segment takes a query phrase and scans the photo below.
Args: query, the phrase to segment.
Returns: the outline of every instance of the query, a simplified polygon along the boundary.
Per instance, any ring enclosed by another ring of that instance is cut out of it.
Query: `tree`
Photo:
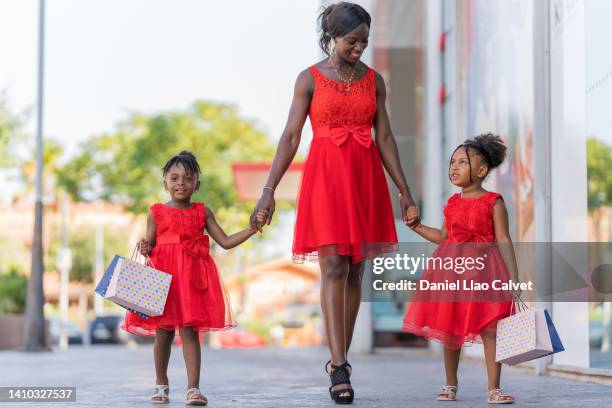
[[[601,141],[595,138],[588,138],[587,143],[587,168],[588,190],[588,208],[591,211],[599,207],[612,205],[612,173],[610,170],[612,167],[612,147]]]
[[[247,224],[251,208],[239,200],[234,189],[231,166],[235,161],[250,161],[254,162],[269,161],[273,158],[274,149],[264,133],[251,122],[240,117],[233,105],[197,101],[185,112],[168,112],[151,115],[133,114],[126,120],[119,124],[115,132],[94,137],[83,145],[80,154],[71,160],[60,172],[59,181],[76,200],[97,197],[123,204],[130,212],[145,213],[153,202],[168,200],[163,188],[161,169],[168,159],[182,150],[189,150],[195,154],[202,169],[200,189],[192,199],[204,201],[213,211],[227,229],[243,227]]]
[[[43,150],[43,161],[44,165],[43,172],[43,184],[45,191],[45,195],[49,195],[53,197],[53,203],[57,204],[60,191],[62,186],[58,184],[57,179],[61,171],[61,167],[59,163],[61,157],[63,153],[63,146],[51,138],[46,138]],[[24,188],[20,194],[25,195],[34,191],[36,180],[36,166],[35,157],[31,155],[28,159],[21,161],[20,165],[22,178],[25,182]]]
[[[587,139],[587,188],[588,210],[595,224],[595,239],[598,241],[607,241],[610,236],[610,229],[602,234],[601,227],[602,222],[606,216],[605,209],[602,214],[603,207],[610,207],[612,204],[612,174],[610,170],[612,167],[612,147],[608,145],[604,142],[592,137]]]
[[[70,281],[78,281],[91,283],[93,280],[92,271],[94,271],[95,237],[95,228],[88,228],[69,235],[68,246],[72,252],[72,266],[69,277]],[[112,259],[114,255],[123,253],[128,245],[127,238],[119,231],[115,231],[111,230],[104,234],[104,259],[108,260]],[[48,257],[49,261],[47,263],[52,268],[57,269],[56,262],[56,255],[62,244],[58,236],[51,240]]]
[[[16,164],[11,155],[14,145],[19,141],[24,137],[20,131],[21,123],[21,118],[10,111],[4,93],[0,93],[0,167],[7,167]]]

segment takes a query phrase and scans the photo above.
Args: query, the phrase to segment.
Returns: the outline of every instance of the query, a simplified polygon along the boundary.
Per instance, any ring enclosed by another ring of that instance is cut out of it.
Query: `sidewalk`
[[[33,354],[17,352],[0,352],[0,386],[77,386],[77,403],[0,403],[0,407],[69,407],[147,407],[154,380],[152,346],[146,345],[133,349],[122,346],[76,346],[65,352],[57,350],[51,353]],[[293,349],[266,348],[255,350],[203,350],[202,389],[209,399],[209,407],[253,407],[257,408],[290,407],[335,407],[328,395],[328,379],[322,370],[328,354],[321,348]],[[436,402],[434,398],[443,382],[443,367],[440,359],[425,353],[416,353],[409,355],[351,355],[351,362],[354,368],[353,382],[356,392],[356,407],[451,407],[491,407],[485,403],[486,385],[484,366],[476,362],[463,362],[460,368],[459,402],[453,403]],[[612,387],[571,381],[557,378],[539,377],[512,369],[505,369],[502,386],[517,398],[516,407],[612,407]],[[181,348],[174,346],[170,363],[171,407],[183,406],[186,380]]]

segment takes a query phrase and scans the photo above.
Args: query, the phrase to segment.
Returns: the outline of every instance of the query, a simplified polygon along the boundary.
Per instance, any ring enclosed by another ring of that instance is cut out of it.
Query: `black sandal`
[[[331,373],[331,371],[328,371],[328,368],[331,364],[331,360],[328,360],[325,365],[324,368],[326,374],[330,375]],[[352,367],[348,361],[344,364],[350,369],[349,376],[352,375]]]
[[[346,362],[338,366],[330,364],[331,370],[330,377],[332,385],[329,388],[330,397],[337,404],[352,404],[354,397],[354,391],[351,386],[350,377],[347,367],[351,366]],[[344,388],[332,390],[333,387],[338,385],[348,385],[348,388]],[[350,394],[347,396],[341,394],[343,394]]]

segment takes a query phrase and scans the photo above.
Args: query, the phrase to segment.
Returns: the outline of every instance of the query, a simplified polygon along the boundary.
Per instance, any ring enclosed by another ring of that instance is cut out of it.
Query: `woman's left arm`
[[[386,86],[382,77],[377,73],[375,73],[376,83],[377,107],[377,111],[374,124],[375,128],[375,139],[384,167],[401,193],[400,200],[400,205],[402,213],[402,219],[408,226],[418,225],[419,220],[417,220],[411,225],[407,223],[407,208],[416,206],[412,197],[401,166],[396,142],[391,129],[390,123],[386,109]]]

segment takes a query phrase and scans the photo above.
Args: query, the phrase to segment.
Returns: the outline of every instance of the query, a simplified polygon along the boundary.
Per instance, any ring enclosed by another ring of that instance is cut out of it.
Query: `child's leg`
[[[506,394],[501,391],[500,387],[501,367],[500,363],[495,362],[496,348],[496,332],[483,332],[481,335],[483,342],[485,354],[485,360],[487,368],[488,382],[488,388],[489,392],[488,399],[489,403],[503,404],[514,403],[514,398],[510,395]]]
[[[461,349],[454,349],[444,346],[444,361],[446,377],[446,385],[457,386],[458,384],[458,377],[457,375]]]
[[[501,364],[495,362],[496,346],[496,332],[484,332],[480,334],[483,342],[488,379],[488,390],[496,389],[500,388]]]
[[[190,326],[180,328],[180,333],[183,343],[183,354],[187,370],[188,382],[188,389],[193,388],[199,388],[201,359],[201,351],[198,333],[194,331]]]
[[[171,352],[171,345],[174,338],[175,332],[161,329],[157,329],[156,332],[154,346],[154,355],[156,375],[156,384],[163,385],[167,385],[168,383],[167,370]]]

